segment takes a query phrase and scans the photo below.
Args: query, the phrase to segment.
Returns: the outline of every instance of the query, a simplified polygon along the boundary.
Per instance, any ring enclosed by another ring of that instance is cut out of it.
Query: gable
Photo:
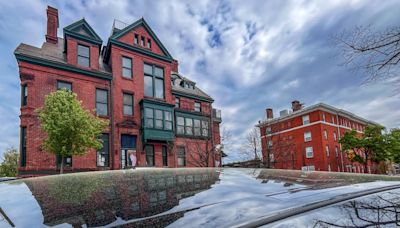
[[[98,45],[102,45],[102,41],[101,39],[93,29],[86,21],[85,19],[82,19],[72,24],[67,26],[63,29],[64,33],[64,37],[68,36],[88,42]]]
[[[155,34],[148,25],[143,18],[142,18],[137,21],[112,35],[110,38],[111,41],[115,41],[120,42],[127,45],[132,46],[135,48],[161,56],[170,60],[172,60],[172,57],[164,46]],[[147,45],[149,39],[151,43],[150,49]],[[138,39],[136,44],[135,41],[135,34]],[[142,37],[144,40],[144,45],[141,44]]]

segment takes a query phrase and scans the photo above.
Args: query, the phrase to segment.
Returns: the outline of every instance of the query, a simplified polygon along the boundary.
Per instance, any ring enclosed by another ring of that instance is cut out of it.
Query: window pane
[[[104,116],[108,115],[107,104],[99,103],[97,103],[96,106],[96,113],[99,115],[104,115]]]
[[[184,125],[184,118],[182,117],[177,117],[177,124],[180,125]]]
[[[133,95],[129,94],[124,94],[123,97],[123,104],[126,105],[133,105]]]
[[[156,109],[155,111],[156,115],[156,119],[161,119],[162,121],[163,117],[163,111],[162,110],[158,110]]]
[[[149,108],[145,108],[145,114],[146,118],[153,118],[153,109]]]
[[[146,155],[146,162],[148,166],[154,166],[154,147],[150,145],[148,145],[145,147]]]
[[[153,121],[155,120],[151,118],[146,118],[146,124],[145,122],[146,127],[152,128],[155,126],[153,124],[155,123]]]
[[[89,47],[81,45],[78,45],[78,55],[80,56],[89,57]]]
[[[155,67],[155,76],[160,77],[164,77],[164,72],[163,68]]]
[[[168,130],[172,130],[172,122],[170,121],[165,121],[165,129]]]
[[[96,92],[96,101],[99,102],[103,103],[107,103],[107,91],[105,90],[97,89]]]
[[[172,116],[171,112],[166,111],[164,112],[165,116],[165,120],[168,121],[172,121]]]
[[[151,97],[153,96],[153,92],[152,77],[148,76],[145,76],[144,79],[144,95],[147,96]]]
[[[68,90],[68,91],[72,91],[72,84],[67,82],[59,81],[57,81],[57,89],[64,89],[64,88]]]
[[[126,115],[133,115],[133,110],[132,106],[128,105],[124,105],[123,108],[123,114]]]
[[[194,127],[199,127],[200,129],[200,122],[202,121],[195,119],[194,122]]]
[[[122,57],[122,65],[123,67],[131,69],[132,67],[132,61],[131,59],[126,57]]]
[[[162,129],[163,127],[163,121],[161,120],[156,120],[156,128],[158,128]]]
[[[193,135],[193,127],[192,129],[193,124],[192,119],[188,118],[185,118],[185,133],[189,135]]]
[[[153,74],[152,71],[152,65],[146,64],[144,64],[144,72],[145,74],[149,74],[152,75]]]
[[[82,66],[89,67],[89,58],[84,57],[80,56],[78,56],[78,64]]]
[[[123,68],[122,71],[122,76],[128,78],[132,78],[132,70],[129,68]]]
[[[177,133],[180,134],[184,134],[184,126],[180,126],[180,124],[177,128]]]
[[[164,98],[164,80],[160,79],[155,79],[155,97],[158,98]]]

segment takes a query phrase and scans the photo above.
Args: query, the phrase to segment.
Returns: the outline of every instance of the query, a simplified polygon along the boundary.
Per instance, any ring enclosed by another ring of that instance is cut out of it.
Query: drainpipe
[[[109,84],[110,98],[110,112],[111,136],[112,141],[111,146],[111,169],[114,170],[114,158],[115,154],[114,149],[115,148],[114,145],[115,140],[114,137],[114,126],[113,109],[113,88],[112,83],[113,85],[113,80],[111,80]]]
[[[340,128],[338,116],[338,112],[336,112],[336,122],[338,134],[338,136],[337,141],[338,139],[338,142],[341,137]],[[341,160],[342,172],[344,172],[344,168],[343,155],[340,143],[339,145],[340,153]]]

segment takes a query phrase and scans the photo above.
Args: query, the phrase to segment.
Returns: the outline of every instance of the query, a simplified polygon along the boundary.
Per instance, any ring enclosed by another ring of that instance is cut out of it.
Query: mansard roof
[[[176,79],[173,80],[175,81],[172,85],[172,93],[178,96],[190,97],[191,98],[195,99],[209,102],[213,102],[214,101],[211,96],[210,96],[206,93],[196,86],[194,86],[194,89],[190,88],[182,87],[181,84],[182,81],[188,81],[192,83],[194,83],[194,82],[181,75],[176,72],[172,72],[172,77]]]

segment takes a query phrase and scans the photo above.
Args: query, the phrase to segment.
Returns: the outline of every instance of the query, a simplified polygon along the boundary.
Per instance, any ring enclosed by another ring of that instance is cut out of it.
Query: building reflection
[[[103,226],[114,222],[119,218],[118,224],[124,227],[157,226],[165,226],[182,217],[185,211],[165,215],[153,216],[165,212],[179,204],[180,200],[194,195],[209,188],[219,180],[219,172],[214,169],[150,170],[145,170],[106,172],[99,172],[87,174],[77,174],[33,179],[25,181],[42,209],[45,225],[53,226],[64,223],[70,224],[76,227],[81,227],[84,223],[88,226]]]

